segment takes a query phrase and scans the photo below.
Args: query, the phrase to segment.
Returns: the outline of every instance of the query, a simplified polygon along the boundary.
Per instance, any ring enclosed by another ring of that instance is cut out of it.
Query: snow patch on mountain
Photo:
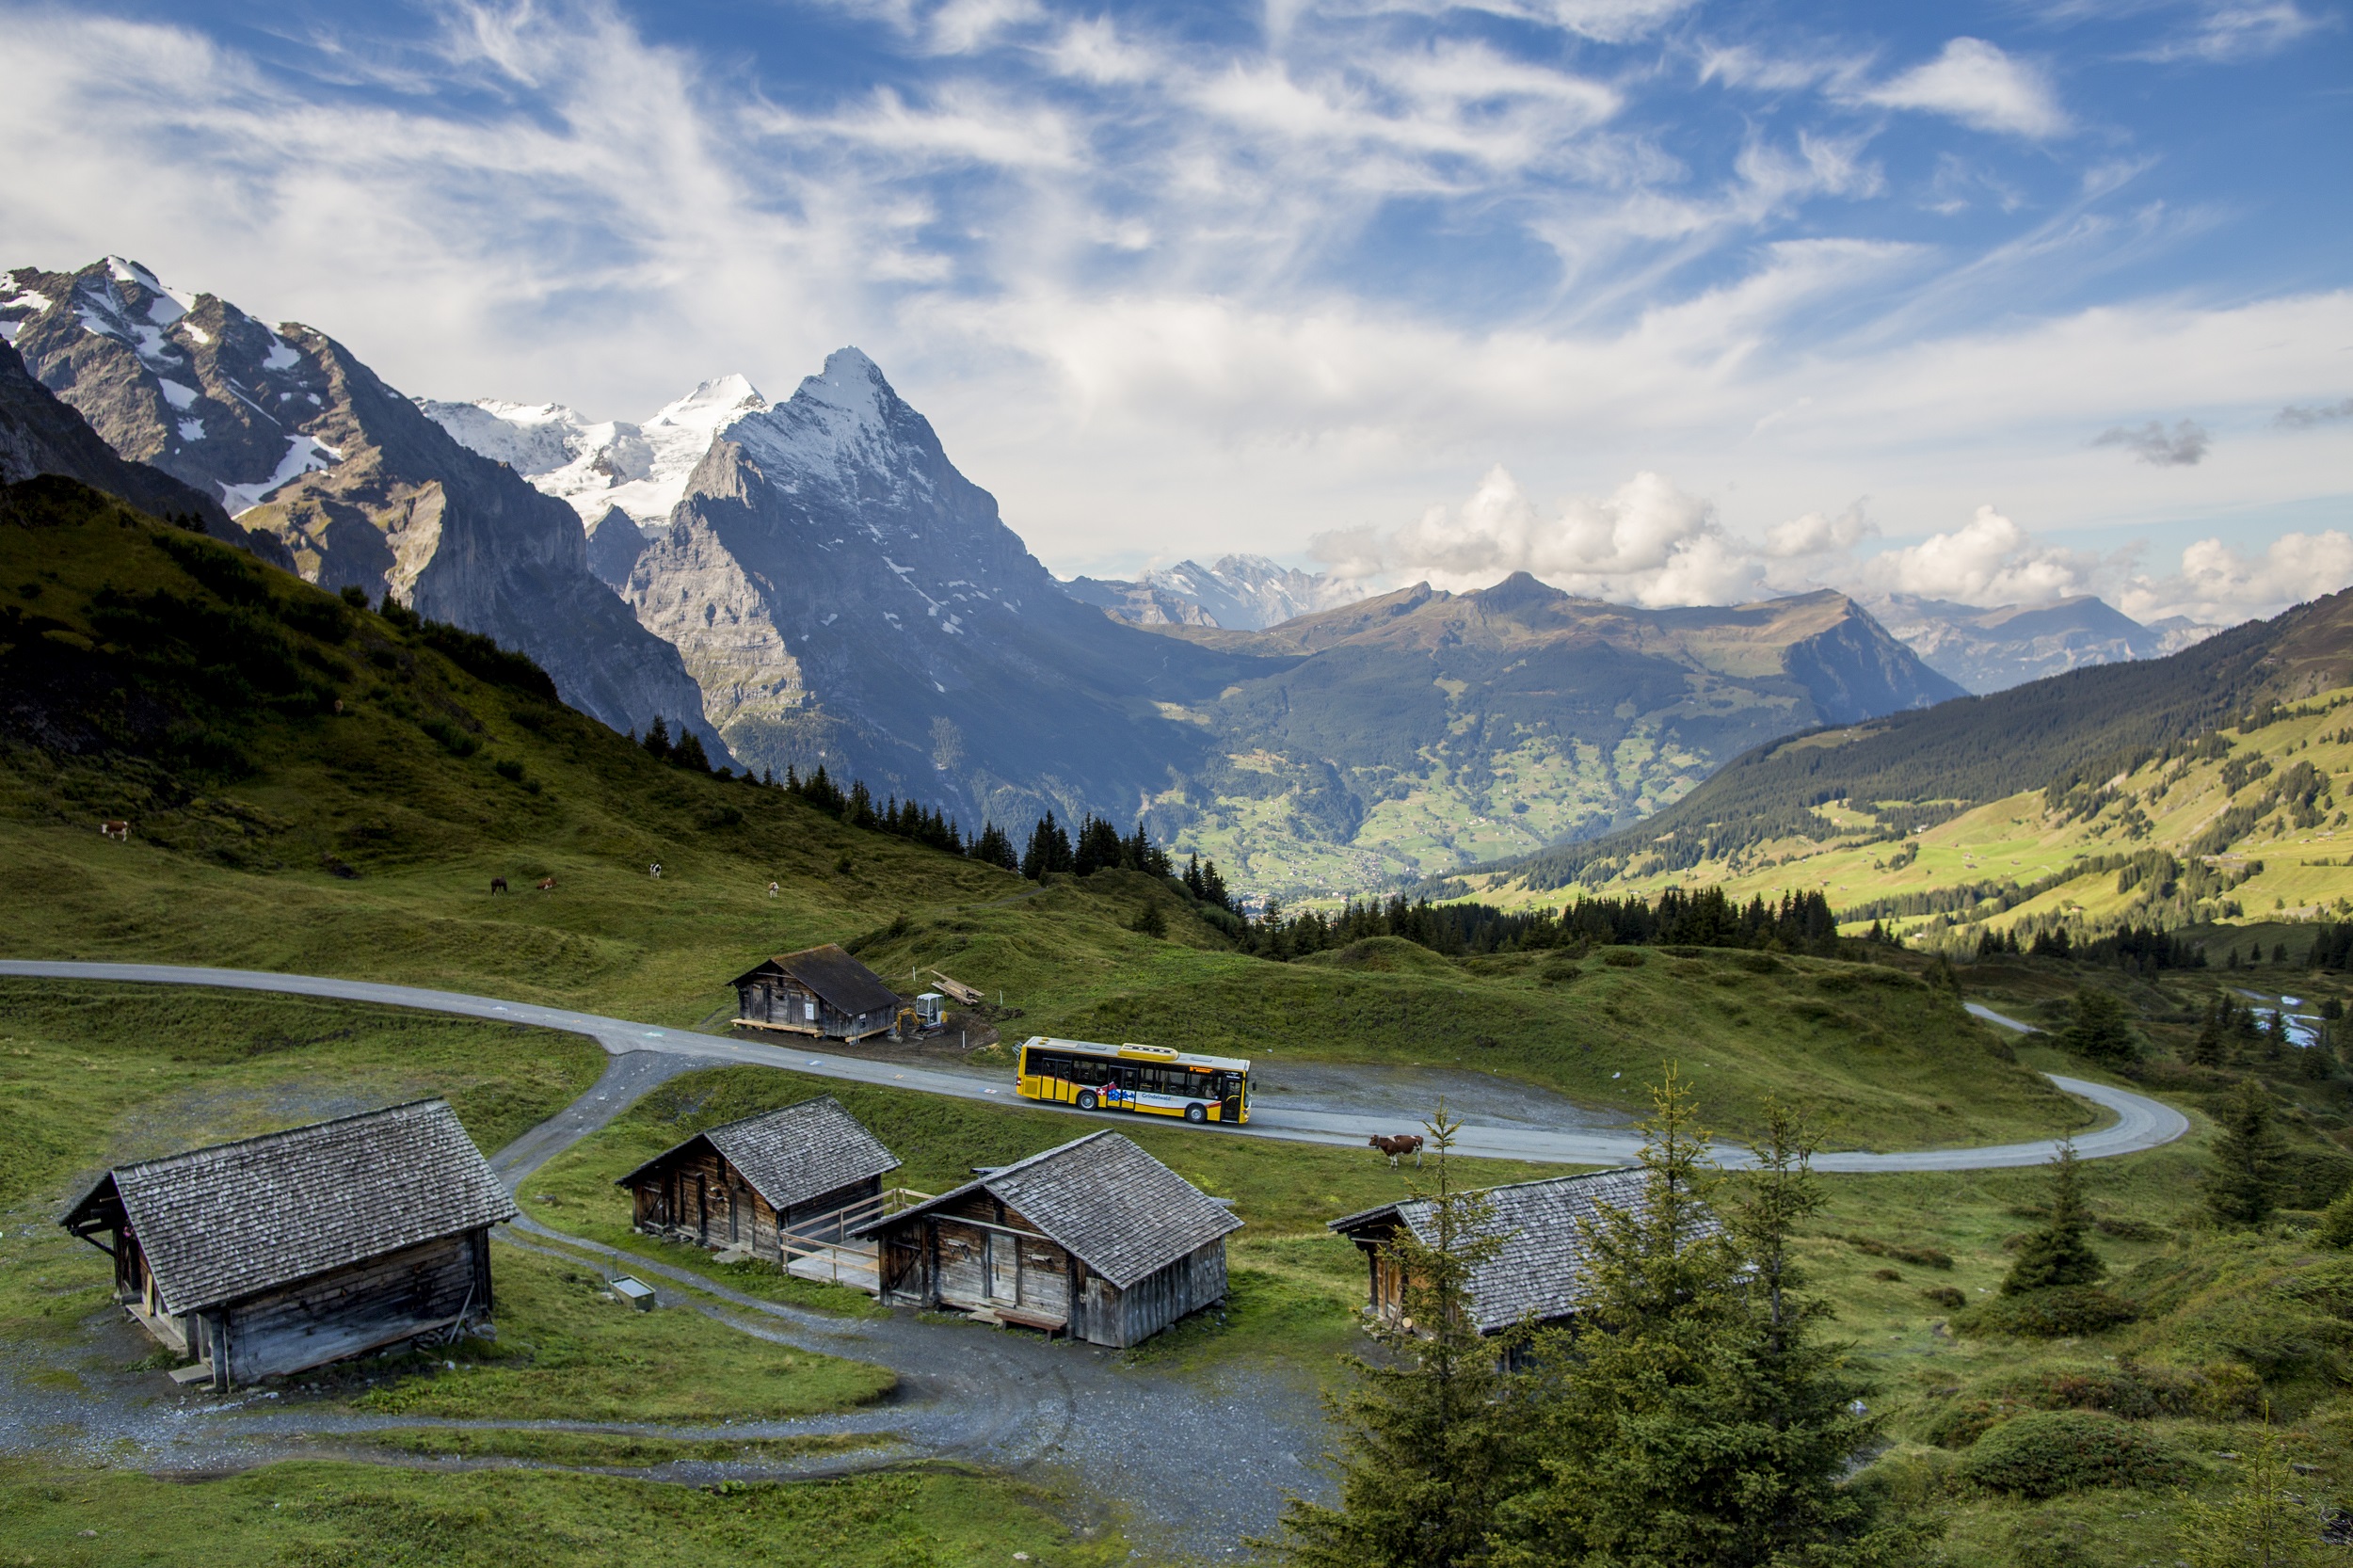
[[[290,440],[288,447],[273,473],[264,480],[249,484],[220,484],[223,501],[234,515],[258,505],[273,492],[306,472],[325,469],[342,460],[343,453],[306,434],[296,434]]]
[[[1368,596],[1369,590],[1360,581],[1302,571],[1259,555],[1228,554],[1209,568],[1188,559],[1173,567],[1157,568],[1133,581],[1078,578],[1061,585],[1073,597],[1137,624],[1191,624],[1258,631],[1302,616],[1353,603]]]
[[[768,408],[768,402],[745,377],[733,374],[704,382],[640,424],[617,421],[594,422],[565,405],[518,403],[486,398],[468,403],[416,399],[419,408],[462,444],[495,460],[505,462],[542,491],[570,504],[588,528],[617,507],[639,527],[658,534],[665,528],[688,479],[716,434],[733,421]]]

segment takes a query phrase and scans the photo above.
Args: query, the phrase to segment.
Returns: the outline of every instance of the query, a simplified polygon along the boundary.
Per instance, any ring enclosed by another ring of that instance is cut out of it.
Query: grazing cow
[[[662,864],[658,861],[649,864],[648,871],[651,877],[658,879],[663,875]]]
[[[1391,1167],[1396,1168],[1401,1158],[1408,1154],[1412,1154],[1418,1168],[1421,1163],[1420,1152],[1424,1140],[1420,1135],[1405,1135],[1388,1136],[1374,1134],[1369,1140],[1369,1145],[1378,1149],[1388,1157]]]
[[[772,898],[777,897],[779,893],[779,884],[773,880],[768,886],[768,896]]]
[[[537,885],[537,890],[548,892],[554,890],[556,885],[555,878],[552,875],[542,879]]]
[[[509,891],[509,886],[506,878],[502,875],[492,877],[490,884],[490,890],[492,894],[504,894]]]
[[[104,821],[101,824],[102,836],[117,841],[127,842],[129,824],[126,821]]]

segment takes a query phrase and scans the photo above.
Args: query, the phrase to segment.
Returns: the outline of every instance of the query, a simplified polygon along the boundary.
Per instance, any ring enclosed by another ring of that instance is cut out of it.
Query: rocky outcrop
[[[305,578],[332,588],[355,584],[375,597],[391,592],[423,614],[491,636],[538,661],[568,702],[617,729],[644,729],[658,716],[701,734],[724,757],[677,649],[645,631],[615,593],[589,571],[585,536],[572,508],[539,492],[510,468],[469,450],[328,335],[295,324],[272,329],[215,296],[174,295],[138,264],[113,259],[72,274],[12,273],[17,297],[38,297],[41,308],[17,321],[14,338],[31,374],[83,414],[119,455],[148,462],[222,499],[245,529],[276,541]]]
[[[251,550],[257,541],[231,520],[216,500],[152,467],[124,459],[91,429],[81,414],[34,379],[12,346],[0,342],[0,483],[14,483],[44,473],[67,476],[118,497],[161,520],[178,522]],[[289,564],[274,540],[264,539],[261,552],[281,565]]]
[[[744,413],[728,424],[689,479],[665,537],[647,546],[627,592],[643,624],[678,645],[703,688],[710,715],[740,755],[768,767],[825,763],[882,790],[944,803],[967,817],[1021,821],[1048,807],[1131,817],[1204,752],[1199,727],[1164,716],[1159,703],[1197,700],[1257,663],[1155,637],[1071,600],[1000,519],[994,499],[954,469],[929,424],[897,395],[865,354],[844,348],[787,402]]]

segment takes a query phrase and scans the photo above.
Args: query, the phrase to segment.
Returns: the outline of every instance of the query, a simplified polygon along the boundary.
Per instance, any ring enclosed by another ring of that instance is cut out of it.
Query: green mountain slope
[[[1024,1012],[1007,1029],[1229,1048],[1276,1063],[1302,1058],[1490,1070],[1625,1110],[1672,1060],[1698,1074],[1725,1129],[1751,1126],[1766,1092],[1804,1093],[1841,1140],[1882,1146],[2002,1140],[2072,1124],[2082,1110],[2013,1064],[1949,996],[1897,970],[1802,959],[1760,974],[1721,954],[1620,967],[1538,954],[1457,963],[1366,947],[1285,966],[1238,953],[1171,884],[1115,871],[1041,887],[984,865],[842,824],[780,791],[676,768],[552,699],[536,668],[476,638],[355,607],[227,547],[158,524],[70,481],[44,479],[0,488],[0,951],[13,955],[145,959],[345,974],[559,1002],[686,1027],[725,1015],[728,978],[762,954],[823,940],[853,941],[887,977],[936,964]],[[1162,909],[1166,940],[1131,930],[1147,903]],[[129,822],[128,843],[101,837],[104,820]]]
[[[1993,696],[1774,744],[1742,758],[1670,810],[1637,829],[1475,872],[1458,883],[1501,904],[1553,903],[1568,891],[1652,892],[1673,884],[1718,883],[1739,894],[1819,887],[1851,929],[1877,920],[1952,945],[1996,934],[2065,928],[2079,938],[2135,924],[2170,928],[2274,919],[2313,919],[2353,909],[2353,872],[2339,843],[2338,785],[2353,780],[2353,732],[2339,711],[2353,702],[2353,594],[2339,594],[2158,661],[2082,670]]]
[[[1960,694],[1843,596],[1827,592],[1747,606],[1645,611],[1574,598],[1521,573],[1485,591],[1457,596],[1419,586],[1249,633],[1182,626],[1154,628],[1172,638],[1241,653],[1295,656],[1286,667],[1230,685],[1214,700],[1177,710],[1215,738],[1202,771],[1154,798],[1151,820],[1181,847],[1213,855],[1240,885],[1286,896],[1369,888],[1645,818],[1673,804],[1730,758],[1781,734],[1928,704]]]

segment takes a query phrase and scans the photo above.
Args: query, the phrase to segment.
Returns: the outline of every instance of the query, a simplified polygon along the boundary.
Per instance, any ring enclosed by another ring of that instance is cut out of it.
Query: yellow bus
[[[1178,1052],[1172,1048],[1132,1044],[1116,1045],[1032,1036],[1020,1048],[1017,1093],[1024,1097],[1074,1105],[1082,1110],[1112,1109],[1183,1117],[1191,1123],[1249,1121],[1249,1060]]]

